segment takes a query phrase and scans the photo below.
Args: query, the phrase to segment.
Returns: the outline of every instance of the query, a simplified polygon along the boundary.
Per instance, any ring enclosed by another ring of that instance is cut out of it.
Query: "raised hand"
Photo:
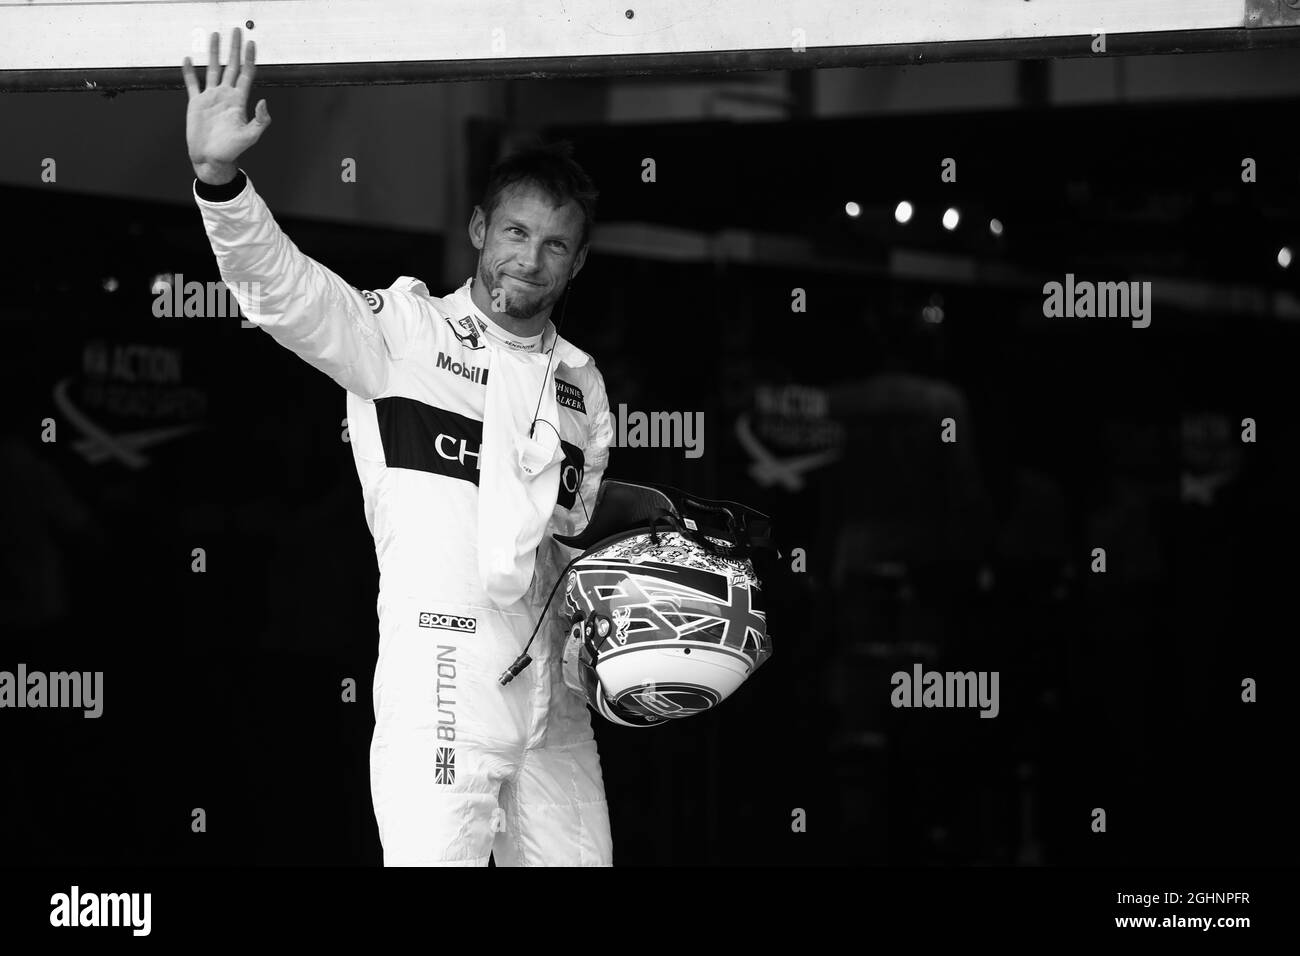
[[[264,100],[258,100],[252,121],[246,119],[248,101],[255,70],[255,44],[250,40],[245,50],[242,65],[240,54],[241,31],[236,27],[232,33],[230,60],[223,74],[219,62],[219,34],[211,34],[205,89],[201,91],[191,57],[184,57],[182,72],[188,95],[186,134],[189,155],[197,177],[206,184],[221,185],[230,182],[237,174],[237,159],[259,139],[272,120]]]

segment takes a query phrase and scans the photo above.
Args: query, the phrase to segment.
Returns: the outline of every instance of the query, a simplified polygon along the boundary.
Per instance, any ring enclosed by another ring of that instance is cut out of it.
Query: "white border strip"
[[[186,53],[206,63],[207,35],[222,33],[223,52],[235,25],[258,44],[258,60],[263,65],[393,62],[431,62],[564,57],[608,57],[832,47],[1080,37],[1081,53],[1087,53],[1092,35],[1247,28],[1246,0],[781,0],[656,0],[652,3],[600,0],[257,0],[253,2],[188,2],[177,0],[0,0],[0,71],[178,67]]]

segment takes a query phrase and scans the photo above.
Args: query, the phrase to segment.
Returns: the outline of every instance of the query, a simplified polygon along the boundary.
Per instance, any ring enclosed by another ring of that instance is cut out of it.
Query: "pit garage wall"
[[[776,71],[733,74],[719,81],[633,77],[604,80],[446,83],[412,86],[265,89],[274,124],[247,163],[260,189],[281,216],[448,233],[448,262],[443,264],[445,277],[465,274],[468,253],[456,239],[469,217],[466,120],[476,117],[526,127],[585,122],[625,123],[720,118],[775,120],[789,114],[789,73]],[[185,100],[178,69],[176,90],[120,93],[108,101],[99,93],[12,93],[0,97],[0,120],[6,132],[6,148],[0,152],[0,185],[186,203],[190,176],[183,135]],[[1055,105],[1242,97],[1293,97],[1300,94],[1293,49],[1244,52],[1049,61],[1045,96]],[[1023,92],[1019,62],[974,62],[817,71],[812,83],[813,113],[817,116],[1014,108]],[[338,166],[345,156],[358,160],[357,183],[341,184]],[[40,183],[41,161],[49,156],[59,161],[57,183]]]

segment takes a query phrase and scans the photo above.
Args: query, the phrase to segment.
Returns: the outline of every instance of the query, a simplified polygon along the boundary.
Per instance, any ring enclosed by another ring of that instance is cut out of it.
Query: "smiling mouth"
[[[512,275],[507,274],[507,278],[511,279],[521,284],[532,286],[537,286],[538,283],[531,282]]]

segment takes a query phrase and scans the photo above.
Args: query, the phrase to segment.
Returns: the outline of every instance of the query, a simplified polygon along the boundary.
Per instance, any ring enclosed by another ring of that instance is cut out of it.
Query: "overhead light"
[[[897,206],[894,213],[896,221],[901,224],[906,224],[912,218],[913,212],[913,208],[911,203],[906,201],[901,201]]]
[[[944,227],[950,231],[954,230],[957,226],[960,219],[960,214],[956,208],[950,207],[944,212],[942,221]]]
[[[1279,250],[1277,258],[1278,264],[1283,268],[1289,268],[1293,257],[1291,248],[1284,246]]]
[[[990,232],[995,236],[1001,236],[1003,233],[1003,225],[999,219],[994,218],[990,220],[989,227]]]
[[[861,213],[861,208],[858,203],[850,201],[845,204],[845,211],[848,216],[855,218],[859,217]]]

